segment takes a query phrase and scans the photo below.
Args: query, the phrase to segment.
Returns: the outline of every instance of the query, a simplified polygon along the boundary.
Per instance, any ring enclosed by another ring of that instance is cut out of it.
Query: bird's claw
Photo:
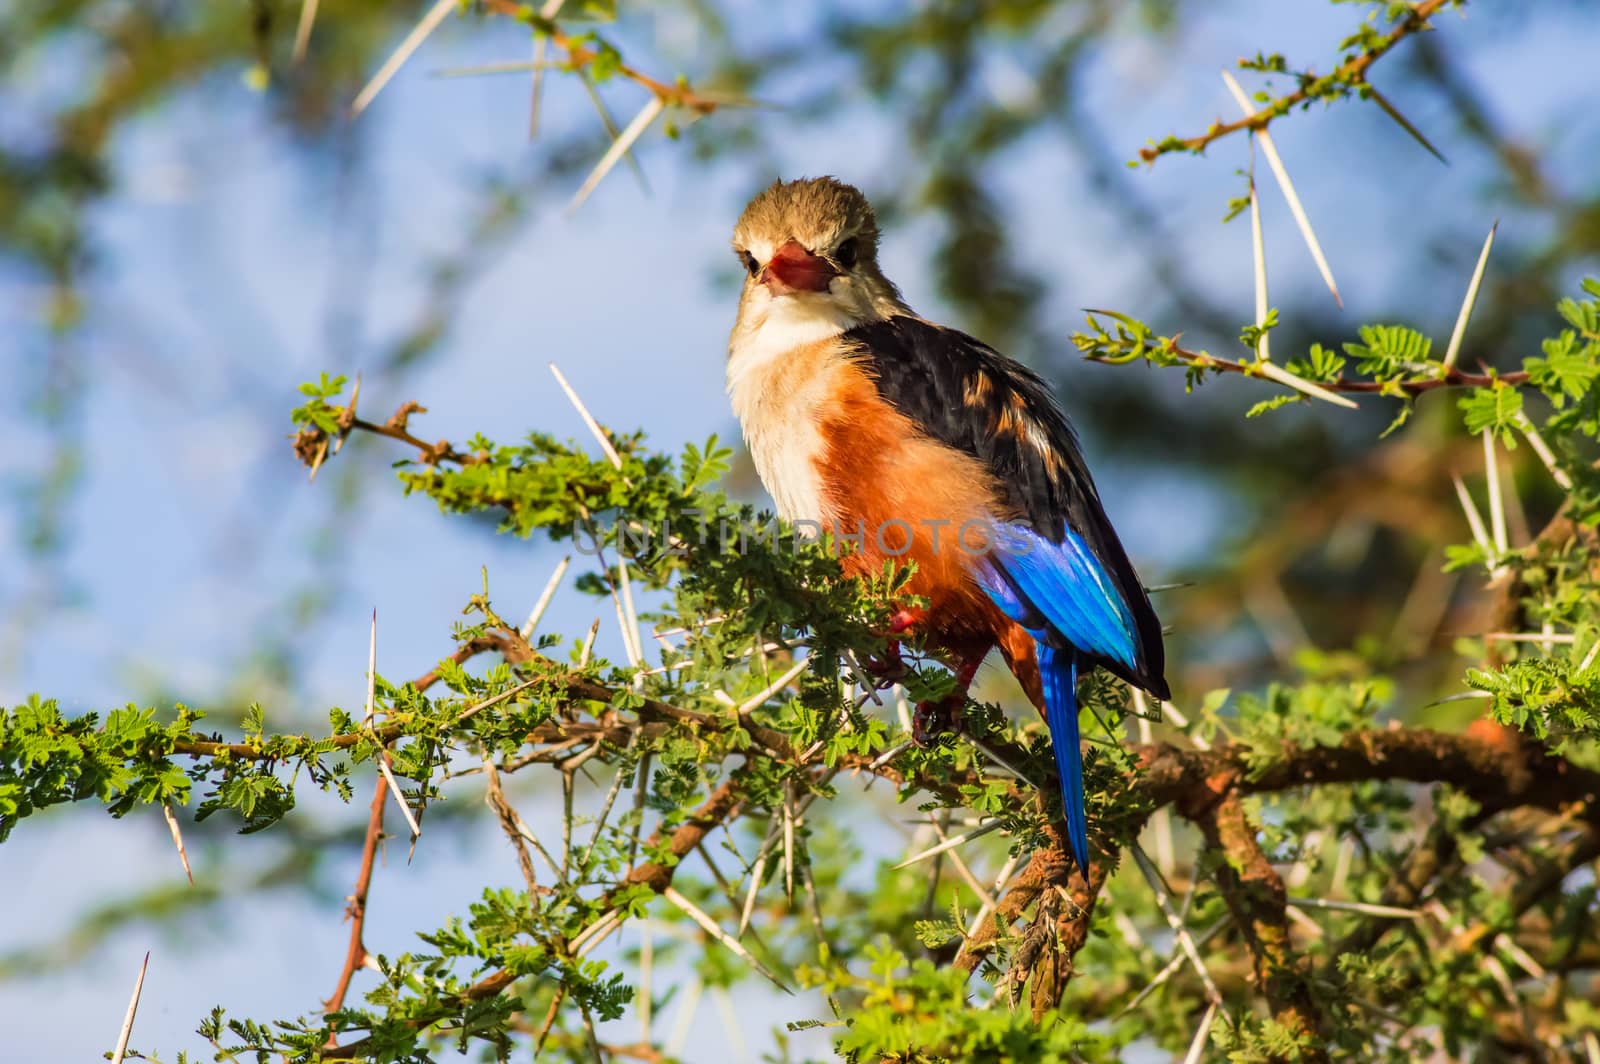
[[[956,733],[963,723],[965,700],[964,694],[954,694],[944,698],[919,702],[912,708],[912,741],[919,747],[925,748],[937,742],[945,741]]]
[[[908,674],[908,670],[901,656],[899,642],[891,638],[887,643],[885,652],[881,657],[869,656],[863,660],[862,665],[865,670],[879,680],[891,684],[903,678]]]

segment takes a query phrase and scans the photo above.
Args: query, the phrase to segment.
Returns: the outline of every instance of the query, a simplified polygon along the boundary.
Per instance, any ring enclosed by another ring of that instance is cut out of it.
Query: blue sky
[[[355,209],[371,217],[374,243],[364,286],[349,283],[352,253],[326,167],[303,167],[244,85],[208,86],[133,123],[114,147],[123,192],[96,210],[100,268],[93,291],[114,312],[83,337],[91,379],[83,415],[86,470],[61,568],[75,594],[18,629],[0,616],[0,703],[41,691],[79,712],[164,690],[205,693],[235,688],[258,622],[280,615],[283,593],[317,572],[308,552],[338,489],[332,474],[308,486],[285,441],[296,384],[323,371],[358,373],[413,324],[425,294],[423,263],[458,246],[480,173],[513,170],[542,147],[526,140],[526,86],[520,80],[430,78],[431,69],[517,57],[526,44],[512,32],[473,25],[439,33],[368,112],[371,181]],[[413,423],[425,438],[516,437],[533,427],[582,438],[582,427],[545,368],[554,360],[605,424],[645,428],[662,448],[737,432],[722,392],[722,359],[736,291],[727,279],[727,233],[745,197],[766,179],[744,159],[697,165],[683,147],[652,136],[640,148],[652,195],[619,168],[574,218],[553,197],[465,293],[442,354],[402,383],[368,379],[362,401],[376,412],[416,397],[432,411]],[[344,946],[339,900],[350,870],[335,869],[317,902],[268,896],[208,911],[174,931],[135,927],[114,936],[70,971],[0,987],[0,1014],[17,1060],[86,1059],[110,1046],[141,954],[154,951],[135,1044],[165,1053],[200,1048],[192,1027],[215,1002],[257,1019],[308,1011],[329,992]],[[486,566],[497,603],[513,615],[530,605],[559,554],[547,545],[496,537],[389,487],[394,448],[366,447],[339,460],[377,483],[340,525],[339,600],[300,641],[305,669],[265,709],[288,725],[360,703],[369,611],[380,612],[379,672],[417,675],[448,648],[449,627]],[[1349,107],[1299,116],[1273,129],[1341,282],[1351,331],[1397,290],[1445,336],[1477,247],[1440,249],[1467,262],[1456,282],[1418,290],[1389,254],[1440,215],[1493,221],[1496,195],[1467,151],[1451,168],[1392,167],[1396,153],[1418,150],[1373,111]],[[1264,1],[1218,5],[1183,34],[1183,54],[1129,31],[1096,60],[1087,90],[1100,121],[1130,158],[1146,137],[1198,129],[1233,109],[1216,71],[1266,40],[1292,56],[1320,57],[1351,23],[1353,8]],[[11,913],[42,914],[0,923],[0,951],[49,940],[89,905],[182,876],[158,813],[144,812],[122,824],[85,809],[26,823],[3,850]],[[1054,278],[1050,315],[1067,332],[1087,305],[1138,310],[1148,272],[1067,152],[1027,141],[1005,159],[1006,208],[1023,221],[1019,252]],[[1550,153],[1552,173],[1591,174],[1593,29],[1575,13],[1523,31],[1473,12],[1452,32],[1501,120]],[[1245,320],[1251,311],[1249,229],[1217,221],[1248,159],[1244,140],[1220,144],[1206,162],[1171,157],[1134,180],[1210,285]],[[460,839],[426,836],[410,869],[393,852],[375,891],[368,946],[398,952],[410,930],[464,910],[484,879],[512,882],[516,867],[487,825]],[[1120,475],[1112,441],[1089,441],[1105,497],[1134,553],[1158,572],[1218,528],[1215,500],[1171,478],[1164,485]],[[865,104],[825,130],[777,113],[786,175],[828,173],[870,184],[900,149],[895,117]],[[1277,190],[1263,186],[1275,302],[1286,314],[1325,298]],[[921,221],[885,236],[884,265],[919,309],[938,318],[926,257],[933,235]],[[0,396],[0,479],[25,475],[39,456],[37,430],[14,397]],[[9,357],[30,359],[38,289],[8,281],[0,289],[0,318],[15,335]],[[32,581],[15,521],[0,519],[0,604]],[[740,991],[739,1011],[766,1024],[821,1014],[819,1001],[777,1002],[756,986]],[[692,49],[682,25],[645,23],[622,38],[632,56]],[[546,119],[557,130],[593,120],[579,89],[551,80]],[[569,588],[555,601],[544,627],[571,633],[586,629],[596,607]],[[700,1012],[685,1053],[692,1060],[725,1053],[715,1008]],[[329,348],[328,309],[354,294],[355,343]],[[1409,115],[1450,151],[1449,116],[1421,109]],[[1114,370],[1072,363],[1061,394],[1070,411],[1079,375]],[[234,851],[270,852],[270,834],[231,841]],[[995,94],[1029,92],[997,63]],[[240,870],[228,859],[196,870],[223,881]],[[358,815],[308,798],[311,816]],[[795,15],[762,33],[804,32]],[[1172,374],[1150,377],[1151,388],[1180,389]],[[600,650],[619,650],[608,622]]]

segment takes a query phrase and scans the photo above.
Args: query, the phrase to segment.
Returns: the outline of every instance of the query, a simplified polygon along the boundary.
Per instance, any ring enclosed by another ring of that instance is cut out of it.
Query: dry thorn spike
[[[1175,849],[1172,828],[1171,812],[1165,805],[1157,809],[1151,820],[1151,828],[1155,836],[1156,860],[1164,875],[1171,875],[1175,867]],[[1154,741],[1149,704],[1143,691],[1133,687],[1132,691],[1139,743],[1149,747]]]
[[[1300,908],[1312,908],[1335,911],[1353,912],[1376,917],[1417,920],[1424,915],[1421,911],[1392,906],[1362,902],[1292,896],[1285,899],[1289,906]]]
[[[1459,502],[1474,540],[1486,553],[1493,554],[1494,550],[1484,523],[1465,485],[1460,476],[1452,473],[1452,478]]]
[[[1136,1007],[1189,961],[1183,949],[1178,948],[1159,972],[1117,1014],[1117,1019],[1125,1015]],[[1229,919],[1224,917],[1209,927],[1195,939],[1196,946],[1204,946],[1228,925]]]
[[[420,837],[420,826],[408,804],[391,769],[386,749],[381,755],[378,762],[380,770],[395,798],[410,831],[413,842]]]
[[[351,118],[359,116],[424,41],[444,20],[457,4],[457,0],[438,0],[408,34],[388,59],[357,96],[351,107]]]
[[[537,33],[534,38],[533,69],[530,91],[529,140],[537,138],[542,90],[542,77],[548,40],[545,34]],[[539,12],[540,18],[551,22],[559,13],[566,0],[548,0]]]
[[[588,1044],[594,1064],[605,1064],[605,1057],[600,1046],[598,1036],[590,1010],[586,1004],[579,1002],[581,1020],[588,1038]]]
[[[634,666],[638,668],[644,666],[644,660],[638,620],[633,598],[631,580],[626,559],[620,556],[617,564],[621,593],[621,604],[625,627],[622,635],[630,647]]]
[[[1451,335],[1442,364],[1443,371],[1447,374],[1456,364],[1466,328],[1474,308],[1498,226],[1498,220],[1492,225],[1483,245]]]
[[[787,903],[792,907],[794,890],[795,838],[795,816],[792,780],[785,780],[783,807],[783,833],[785,876],[785,895]]]
[[[704,986],[702,979],[696,974],[691,979],[673,1025],[673,1029],[663,1046],[663,1050],[670,1059],[678,1057],[688,1039],[693,1019],[703,992]]]
[[[1518,411],[1516,427],[1522,433],[1553,479],[1564,490],[1570,491],[1573,486],[1572,478],[1559,465],[1553,452],[1538,430],[1522,411]]]
[[[651,1035],[653,1000],[652,994],[653,972],[653,922],[647,917],[642,922],[640,943],[639,986],[636,998],[636,1009],[639,1015],[641,1028],[641,1041],[647,1044],[651,1041]]]
[[[539,682],[538,678],[524,681],[490,698],[480,701],[461,713],[456,719],[455,724],[459,725],[484,709],[493,707],[511,698]]]
[[[726,932],[707,914],[694,905],[675,888],[669,885],[663,892],[663,897],[687,915],[718,941],[732,951],[786,994],[792,995],[793,991],[788,987],[735,938]]]
[[[869,764],[868,769],[874,771],[888,764],[903,752],[914,744],[912,740],[906,740],[891,747],[882,753]]]
[[[624,761],[617,771],[613,781],[603,801],[601,810],[596,820],[590,844],[586,849],[580,865],[586,867],[599,841],[613,807],[631,767]],[[631,733],[626,751],[631,752],[636,747],[640,733],[636,730]]]
[[[809,659],[804,659],[796,663],[779,678],[756,695],[749,698],[735,707],[735,714],[741,717],[764,704],[768,699],[778,694],[799,676],[809,666]]]
[[[538,624],[553,598],[571,562],[571,555],[564,557],[557,565],[540,596],[521,629],[520,633],[524,641],[530,640]]]
[[[1364,86],[1373,102],[1398,125],[1438,160],[1448,166],[1450,162],[1443,155],[1414,124],[1401,113],[1395,105],[1369,82],[1365,82]]]
[[[507,807],[511,814],[514,825],[519,835],[533,847],[554,875],[559,879],[562,873],[558,864],[516,809],[508,803]]]
[[[922,851],[893,866],[891,870],[899,870],[926,859],[937,856],[965,843],[1003,827],[1003,820],[994,819],[968,831],[947,838],[937,845]]]
[[[403,815],[410,830],[413,842],[420,837],[420,827],[407,802],[391,769],[388,751],[380,745],[378,767]],[[377,612],[375,607],[372,613],[367,674],[367,684],[364,725],[376,737],[374,726],[375,710]]]
[[[1269,306],[1268,285],[1260,207],[1253,174],[1249,179],[1248,190],[1252,240],[1253,262],[1255,325],[1261,330],[1256,347],[1257,360],[1263,362],[1270,360],[1269,333],[1266,328]]]
[[[592,623],[586,636],[580,653],[579,662],[579,668],[586,667],[589,663],[601,621],[597,617]]]
[[[190,886],[194,886],[194,879],[183,839],[179,822],[170,804],[163,803],[162,808],[165,819]]]
[[[641,664],[628,633],[628,625],[626,613],[621,596],[616,589],[616,583],[613,582],[611,595],[623,644],[624,655],[630,668],[638,669]]]
[[[292,54],[292,62],[297,65],[303,61],[307,53],[312,30],[317,16],[319,0],[302,0],[301,8],[297,24]]]
[[[622,470],[622,460],[610,440],[554,362],[550,362],[549,368],[568,399],[575,408],[586,425],[615,469]]]
[[[1338,406],[1350,409],[1359,409],[1359,404],[1345,396],[1338,394],[1300,377],[1270,361],[1258,361],[1246,364],[1246,371],[1251,374],[1257,374],[1313,397]]]
[[[331,454],[337,455],[342,449],[356,420],[356,416],[362,383],[362,375],[357,373],[354,380],[350,401],[343,411],[339,420],[340,431],[334,441]]]
[[[1184,1059],[1184,1064],[1199,1064],[1202,1058],[1208,1042],[1209,1032],[1219,1011],[1219,1002],[1213,1000],[1204,1015]]]
[[[828,957],[832,957],[834,953],[826,933],[819,899],[809,861],[802,864],[801,869],[803,886],[809,901],[809,913],[818,942]]]
[[[1545,632],[1532,633],[1492,632],[1484,634],[1483,638],[1488,641],[1563,644],[1573,644],[1577,638],[1570,634],[1558,634]]]
[[[1201,980],[1210,1001],[1214,1004],[1221,1002],[1220,992],[1205,966],[1193,937],[1172,907],[1170,893],[1162,883],[1158,872],[1142,849],[1136,843],[1130,846],[1130,851],[1156,898],[1157,904]]]
[[[1342,309],[1343,303],[1331,271],[1306,213],[1268,131],[1263,127],[1253,132],[1284,195],[1296,223],[1323,279],[1336,302]],[[1223,70],[1222,77],[1229,91],[1247,117],[1255,116],[1256,110],[1230,71]],[[1252,180],[1251,190],[1254,197],[1254,184]]]
[[[604,913],[570,940],[567,948],[573,957],[581,957],[611,933],[622,921],[622,913],[620,909],[613,908]]]
[[[651,99],[645,104],[619,136],[613,140],[611,145],[593,169],[570,203],[567,209],[569,215],[574,212],[583,204],[605,176],[649,127],[665,110],[666,103],[660,96],[652,95]]]
[[[1022,854],[1009,856],[994,880],[991,897],[999,895],[1021,861]],[[972,939],[977,935],[983,924],[996,910],[986,901],[970,924],[966,933],[966,939]]]
[[[743,1037],[740,1020],[728,990],[722,986],[712,987],[712,999],[722,1021],[733,1060],[737,1062],[743,1062],[749,1059],[747,1047]]]
[[[983,909],[993,910],[998,908],[998,902],[992,893],[980,882],[967,863],[956,850],[952,850],[947,855],[963,880],[974,893]],[[941,840],[949,839],[944,826],[935,821],[933,825],[936,833]]]
[[[737,934],[742,937],[749,926],[769,856],[765,851],[758,854],[750,874],[750,884],[741,911]]]
[[[582,68],[573,71],[576,77],[585,90],[600,119],[607,136],[614,141],[620,136],[621,132],[593,81]],[[624,153],[624,157],[639,183],[642,192],[647,196],[652,192],[643,168],[634,152],[630,149]]]
[[[141,996],[149,961],[150,953],[147,951],[142,962],[114,1051],[111,1057],[111,1064],[122,1064],[126,1053]]]
[[[1586,672],[1600,655],[1600,637],[1597,637],[1596,641],[1590,648],[1581,662],[1578,668],[1577,673],[1581,675]]]
[[[1493,430],[1485,429],[1482,435],[1485,454],[1485,467],[1488,489],[1488,503],[1493,542],[1499,555],[1504,555],[1508,549],[1506,525],[1506,513],[1501,489],[1499,465],[1494,445]]]

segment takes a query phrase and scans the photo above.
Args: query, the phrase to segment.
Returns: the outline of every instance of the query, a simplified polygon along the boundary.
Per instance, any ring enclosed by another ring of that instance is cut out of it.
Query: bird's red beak
[[[766,265],[763,274],[764,281],[775,294],[791,291],[821,292],[827,290],[832,279],[837,273],[833,266],[823,258],[812,254],[797,242],[792,240],[779,247]]]

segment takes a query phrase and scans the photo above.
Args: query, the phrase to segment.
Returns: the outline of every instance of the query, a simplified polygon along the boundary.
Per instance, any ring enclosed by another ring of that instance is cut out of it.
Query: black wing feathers
[[[1163,674],[1163,649],[1160,625],[1145,591],[1105,513],[1072,428],[1043,380],[1031,371],[966,334],[906,315],[857,326],[845,334],[859,349],[863,365],[876,377],[880,394],[934,438],[983,461],[1005,487],[1009,503],[1035,531],[1059,543],[1069,527],[1084,540],[1114,582],[1135,620],[1139,645],[1137,673],[1132,674],[1112,661],[1098,663],[1163,699],[1169,696]]]

